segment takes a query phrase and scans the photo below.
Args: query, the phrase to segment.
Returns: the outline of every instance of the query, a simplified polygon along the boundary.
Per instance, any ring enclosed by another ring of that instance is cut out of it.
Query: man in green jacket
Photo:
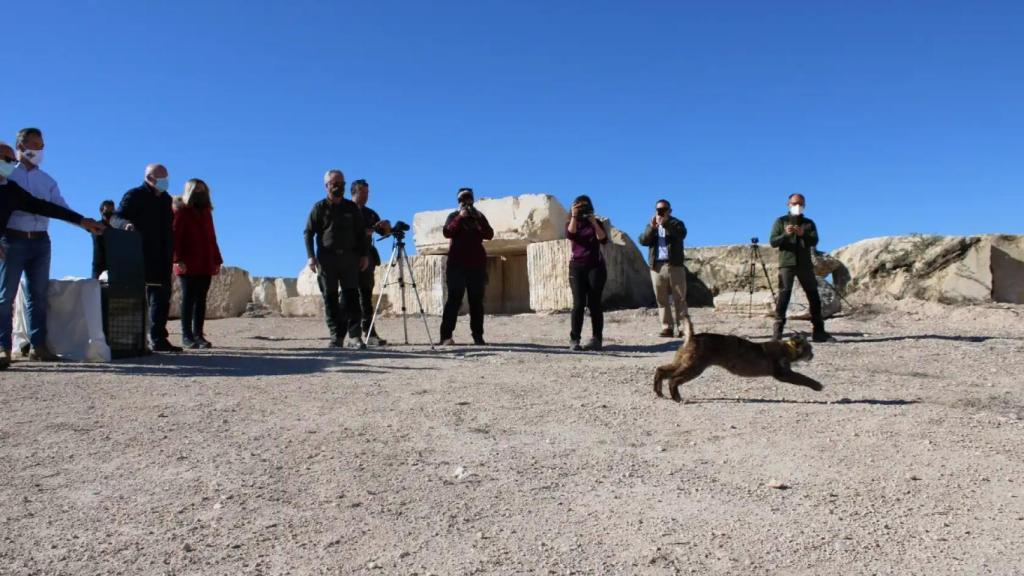
[[[683,222],[671,215],[671,205],[667,200],[661,199],[656,202],[656,212],[651,221],[639,238],[640,245],[649,247],[649,261],[652,282],[660,311],[662,326],[660,336],[671,337],[677,334],[676,329],[681,333],[684,319],[688,316],[686,301],[686,274],[684,264],[684,240],[687,234],[687,230]],[[675,312],[674,318],[670,304],[670,294],[674,302]]]
[[[773,339],[781,340],[792,290],[795,278],[799,281],[808,299],[813,327],[813,341],[820,342],[833,341],[832,337],[825,331],[817,282],[813,269],[811,255],[819,240],[815,224],[812,220],[804,216],[805,200],[803,194],[791,194],[788,200],[789,213],[775,220],[770,235],[770,244],[779,250],[779,280],[780,290],[775,312],[775,320],[773,328]]]

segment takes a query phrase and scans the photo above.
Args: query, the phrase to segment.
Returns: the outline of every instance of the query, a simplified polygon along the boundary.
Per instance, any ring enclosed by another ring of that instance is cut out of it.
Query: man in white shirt
[[[684,240],[687,234],[687,229],[682,221],[672,216],[671,206],[668,200],[663,199],[656,201],[656,211],[650,222],[639,238],[640,244],[649,248],[649,262],[652,282],[660,311],[662,327],[660,335],[664,337],[671,337],[677,334],[681,335],[684,318],[688,316],[688,310],[686,302],[687,282],[684,264]]]
[[[0,264],[0,281],[5,282],[5,297],[0,307],[12,305],[22,274],[25,275],[27,292],[25,296],[28,312],[28,325],[31,350],[28,358],[39,361],[55,361],[59,359],[46,347],[47,297],[51,255],[51,246],[48,234],[49,218],[17,210],[11,216],[3,237],[7,245],[7,256]],[[8,178],[39,199],[68,208],[56,182],[50,175],[40,169],[44,155],[44,142],[42,132],[36,128],[25,128],[17,134],[16,147],[19,163]],[[0,347],[10,348],[10,342],[0,342]]]

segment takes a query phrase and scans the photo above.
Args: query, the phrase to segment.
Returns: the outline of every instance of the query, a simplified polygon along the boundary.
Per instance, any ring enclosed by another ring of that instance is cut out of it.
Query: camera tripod
[[[419,313],[423,321],[427,338],[433,351],[434,344],[430,334],[430,330],[418,291],[414,275],[405,248],[404,233],[395,233],[393,247],[381,288],[367,334],[373,334],[373,329],[379,314],[385,290],[388,286],[397,283],[399,287],[402,319],[403,323],[404,343],[409,345],[407,319],[405,270],[407,269],[412,289],[419,309]],[[392,271],[396,266],[398,269],[397,280],[389,283]]]
[[[749,246],[748,269],[746,277],[749,298],[748,301],[748,316],[753,316],[753,297],[756,286],[757,268],[759,264],[765,278],[772,296],[772,301],[777,303],[777,297],[769,274],[767,268],[760,251],[759,240],[757,237],[753,237]]]

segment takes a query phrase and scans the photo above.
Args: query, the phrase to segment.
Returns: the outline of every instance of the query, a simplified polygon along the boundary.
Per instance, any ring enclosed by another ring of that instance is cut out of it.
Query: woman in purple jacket
[[[603,317],[602,294],[607,278],[607,270],[601,246],[609,240],[603,224],[596,219],[592,202],[588,196],[582,195],[575,199],[572,205],[570,219],[567,226],[566,236],[571,242],[572,255],[570,260],[569,277],[573,300],[573,306],[571,316],[570,349],[574,351],[589,350],[598,351],[602,349],[603,327]],[[588,308],[590,312],[593,336],[585,346],[581,346],[580,342],[584,319],[584,308]]]

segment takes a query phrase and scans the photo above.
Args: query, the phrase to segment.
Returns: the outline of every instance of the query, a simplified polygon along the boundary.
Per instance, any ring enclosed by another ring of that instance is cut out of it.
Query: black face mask
[[[335,187],[330,188],[329,193],[330,196],[335,199],[344,197],[344,187],[339,187],[335,186]]]

